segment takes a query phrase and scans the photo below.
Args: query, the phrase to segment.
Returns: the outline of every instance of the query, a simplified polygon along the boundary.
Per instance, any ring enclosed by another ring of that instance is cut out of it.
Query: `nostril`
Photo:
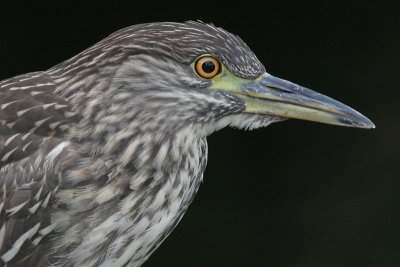
[[[280,92],[280,93],[293,94],[293,91],[292,91],[288,89],[281,88],[272,86],[265,86],[269,89],[273,91]]]

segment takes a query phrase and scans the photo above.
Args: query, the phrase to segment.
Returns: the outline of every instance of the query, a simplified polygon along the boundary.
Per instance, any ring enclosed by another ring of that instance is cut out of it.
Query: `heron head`
[[[115,118],[125,118],[130,121],[137,120],[138,125],[144,125],[155,130],[163,125],[165,129],[175,129],[190,122],[206,128],[206,134],[228,125],[243,128],[256,128],[266,126],[272,122],[292,118],[337,125],[364,128],[375,128],[371,121],[353,109],[333,99],[267,73],[264,67],[246,44],[238,37],[220,28],[204,23],[191,21],[184,23],[152,23],[133,26],[114,33],[88,51],[101,51],[91,57],[95,59],[107,58],[103,71],[112,73],[108,86],[100,93],[109,107],[107,113],[97,115],[103,120],[112,113]]]

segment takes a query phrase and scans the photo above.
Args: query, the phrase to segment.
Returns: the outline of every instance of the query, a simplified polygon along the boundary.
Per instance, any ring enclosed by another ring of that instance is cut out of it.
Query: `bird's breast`
[[[127,265],[140,266],[173,230],[184,214],[195,195],[202,180],[207,158],[207,144],[205,139],[192,138],[188,137],[170,141],[169,145],[158,145],[152,152],[152,156],[146,163],[117,172],[114,177],[108,175],[109,180],[106,185],[99,187],[98,184],[85,186],[86,191],[91,190],[86,195],[92,198],[91,203],[98,203],[97,206],[76,205],[77,207],[58,215],[61,222],[64,216],[73,217],[76,224],[73,228],[67,229],[65,237],[58,240],[59,245],[66,244],[62,240],[71,241],[70,235],[76,236],[76,243],[68,254],[60,253],[71,261],[91,266],[89,263],[102,266],[122,266]],[[69,172],[69,175],[79,176],[88,174],[80,167],[78,172]],[[75,197],[65,204],[70,206],[77,202]],[[75,230],[80,229],[79,234]]]

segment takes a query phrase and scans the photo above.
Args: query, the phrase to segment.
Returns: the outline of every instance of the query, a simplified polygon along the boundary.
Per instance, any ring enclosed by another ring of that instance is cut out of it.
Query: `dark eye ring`
[[[197,74],[201,77],[206,79],[210,79],[214,77],[220,73],[221,69],[221,65],[219,61],[215,57],[207,55],[207,56],[200,57],[200,58],[196,60],[194,68]]]

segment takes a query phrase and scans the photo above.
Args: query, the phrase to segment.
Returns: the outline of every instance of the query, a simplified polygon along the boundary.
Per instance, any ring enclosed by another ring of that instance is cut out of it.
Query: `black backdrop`
[[[147,262],[145,266],[400,266],[400,260],[400,119],[399,96],[400,92],[400,4],[381,1],[376,3],[339,1],[264,1],[259,3],[247,1],[183,1],[179,2],[127,1],[53,1],[52,4],[38,1],[10,1],[0,1],[0,79],[27,72],[46,69],[76,54],[119,28],[139,23],[157,21],[181,21],[196,19],[211,22],[241,36],[254,51],[270,73],[293,81],[333,97],[357,109],[372,119],[378,127],[374,130],[361,130],[330,126],[299,121],[289,121],[251,132],[225,129],[209,137],[209,162],[204,182],[193,204],[176,229]]]

